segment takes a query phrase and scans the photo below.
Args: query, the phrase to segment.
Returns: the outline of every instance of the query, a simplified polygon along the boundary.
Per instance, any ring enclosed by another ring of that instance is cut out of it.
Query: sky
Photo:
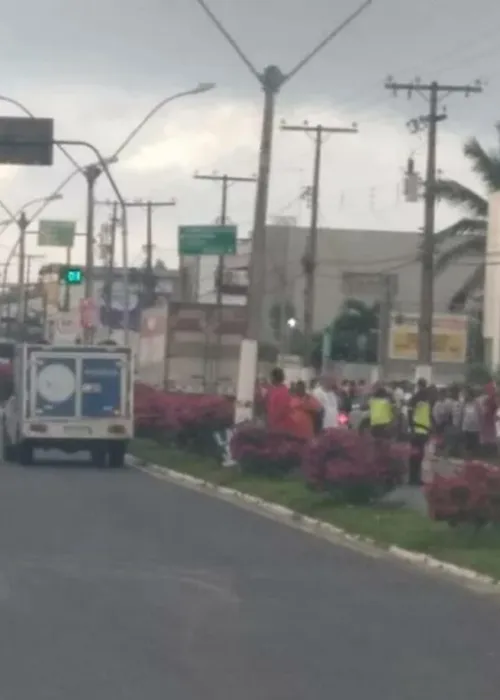
[[[125,199],[176,200],[176,205],[154,212],[155,254],[170,267],[177,266],[177,226],[212,222],[219,215],[220,185],[192,178],[195,171],[248,177],[256,173],[263,98],[259,83],[194,0],[43,0],[17,0],[3,8],[0,31],[1,115],[14,116],[22,112],[4,98],[20,101],[36,116],[54,118],[56,139],[88,140],[108,156],[157,103],[206,81],[217,85],[212,91],[173,99],[144,126],[112,168]],[[402,83],[417,78],[464,85],[482,79],[485,92],[467,98],[455,93],[441,102],[449,117],[439,125],[438,166],[443,175],[477,186],[460,151],[466,138],[476,135],[487,147],[495,147],[498,137],[494,124],[500,117],[497,98],[500,85],[500,6],[496,0],[477,0],[473,4],[458,0],[374,0],[371,6],[285,85],[277,101],[269,217],[292,216],[306,226],[310,214],[300,192],[311,183],[314,144],[306,134],[281,131],[280,122],[338,127],[358,125],[359,133],[326,137],[322,153],[320,226],[335,227],[416,230],[423,224],[423,203],[405,203],[402,191],[403,170],[411,154],[420,173],[425,170],[426,134],[411,135],[406,123],[429,109],[422,95],[394,97],[383,85],[389,74]],[[332,29],[356,8],[358,0],[208,0],[209,6],[240,45],[258,72],[275,63],[285,74]],[[52,168],[0,166],[0,200],[13,212],[31,199],[49,196],[74,168],[58,151]],[[77,175],[64,190],[62,199],[47,206],[40,218],[77,220],[79,232],[85,228],[85,181]],[[252,225],[255,185],[235,184],[229,192],[229,215],[242,237],[247,236]],[[130,261],[140,265],[145,237],[145,212],[130,212]],[[35,235],[28,237],[34,275],[39,264],[64,260],[63,250],[37,248]],[[17,235],[12,227],[1,234],[0,253],[4,260]],[[104,203],[114,194],[103,176],[97,184],[97,199]],[[437,214],[438,227],[447,224],[457,214],[441,205]],[[82,165],[93,161],[92,154],[74,146],[70,152]],[[100,203],[96,211],[97,228],[106,221],[111,209]],[[83,243],[77,241],[73,260],[83,262]],[[29,230],[37,231],[36,206],[26,211],[35,218]]]

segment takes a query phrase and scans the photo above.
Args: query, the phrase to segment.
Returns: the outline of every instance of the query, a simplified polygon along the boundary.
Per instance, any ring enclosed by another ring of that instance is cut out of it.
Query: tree
[[[481,259],[466,281],[454,294],[450,302],[450,310],[461,310],[473,293],[484,288],[486,244],[488,213],[488,195],[492,192],[500,189],[500,146],[487,152],[474,137],[465,143],[463,153],[470,163],[472,170],[480,179],[485,189],[484,196],[454,180],[439,179],[435,187],[438,199],[462,210],[463,216],[456,222],[436,235],[435,242],[437,253],[435,264],[435,273],[438,274],[455,262],[472,254],[478,255]],[[500,123],[496,127],[500,137]]]
[[[342,306],[331,327],[331,336],[332,340],[330,356],[332,360],[355,362],[365,362],[372,363],[377,361],[378,330],[379,322],[379,309],[378,304],[370,305],[358,299],[347,299]]]

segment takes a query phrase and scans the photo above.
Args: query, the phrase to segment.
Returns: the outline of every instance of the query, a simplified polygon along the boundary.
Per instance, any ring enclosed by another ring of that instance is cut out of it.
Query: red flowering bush
[[[306,445],[304,440],[286,433],[269,430],[265,427],[251,423],[246,423],[236,427],[230,442],[231,455],[244,471],[256,472],[267,475],[282,475],[300,466],[303,451]]]
[[[430,483],[426,485],[425,490],[430,517],[436,520],[448,522],[452,527],[461,523],[469,523],[479,527],[489,523],[500,523],[500,468],[481,461],[466,461],[453,476],[447,477],[436,474]]]
[[[161,391],[148,385],[136,382],[135,387],[135,426],[138,435],[153,438],[159,441],[174,443],[180,447],[206,452],[215,450],[214,432],[224,430],[230,427],[233,421],[233,402],[225,396],[211,395],[203,395]]]
[[[402,479],[407,451],[406,446],[397,445],[387,440],[375,440],[371,436],[361,435],[355,431],[348,431],[341,429],[331,429],[319,434],[306,448],[303,455],[302,470],[309,484],[317,488],[332,491],[343,500],[354,503],[368,503],[395,487]]]

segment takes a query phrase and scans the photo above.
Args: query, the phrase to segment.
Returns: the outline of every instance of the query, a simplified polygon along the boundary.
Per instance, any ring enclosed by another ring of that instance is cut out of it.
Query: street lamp
[[[110,157],[104,159],[98,163],[82,166],[78,163],[62,144],[55,143],[58,148],[74,166],[74,170],[59,186],[51,196],[56,197],[61,191],[77,173],[82,173],[86,179],[87,187],[87,224],[86,228],[87,240],[86,255],[87,269],[86,280],[90,279],[89,288],[92,289],[92,275],[89,263],[93,266],[93,240],[94,222],[95,184],[103,169],[103,165],[107,166],[117,162],[121,153],[156,113],[169,103],[183,97],[207,92],[215,87],[215,83],[204,82],[199,84],[190,90],[180,92],[163,99],[154,106],[128,135]],[[122,220],[123,263],[124,271],[124,324],[125,338],[128,337],[129,292],[128,285],[128,229],[126,208],[124,208]],[[22,103],[16,99],[0,94],[0,102],[4,102],[14,105],[30,118],[35,118],[34,114]],[[15,253],[18,243],[16,243],[7,259],[4,271],[4,281],[6,279],[10,262]],[[34,214],[33,218],[39,215],[48,204],[48,200],[46,198],[38,211]],[[4,207],[10,216],[8,209]],[[4,205],[0,201],[0,206]]]
[[[26,231],[30,221],[26,216],[25,210],[36,204],[43,204],[44,207],[50,203],[62,199],[63,195],[59,192],[55,192],[45,197],[34,198],[26,202],[13,214],[9,220],[0,222],[0,226],[5,230],[7,226],[13,223],[17,223],[19,230],[19,235],[14,246],[11,248],[4,265],[2,277],[2,290],[5,291],[7,286],[7,279],[10,263],[19,245],[19,261],[18,278],[19,294],[18,317],[22,322],[22,311],[20,311],[24,306],[25,286],[24,288],[25,266],[25,260],[26,256],[25,249]],[[38,210],[37,211],[31,220],[37,216]]]
[[[42,203],[47,204],[51,202],[60,200],[64,196],[60,193],[52,194],[45,198],[37,198],[29,200],[20,210],[20,214],[17,223],[19,230],[19,254],[18,277],[18,301],[17,316],[19,324],[22,324],[24,320],[26,289],[25,285],[26,255],[26,239],[27,229],[31,221],[27,216],[25,210],[33,205]]]
[[[154,106],[128,135],[114,152],[114,157],[118,157],[121,153],[142,129],[163,107],[172,102],[183,97],[194,95],[210,91],[216,87],[216,83],[202,82],[192,89],[190,90],[180,92],[163,99]]]

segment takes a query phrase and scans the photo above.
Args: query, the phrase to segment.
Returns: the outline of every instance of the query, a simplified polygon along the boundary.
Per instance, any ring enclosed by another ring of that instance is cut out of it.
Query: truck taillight
[[[42,433],[46,433],[48,429],[47,425],[45,424],[38,423],[34,423],[29,425],[29,430],[32,432]]]
[[[108,431],[110,434],[121,435],[125,434],[126,432],[125,427],[122,425],[112,425],[108,427]]]

